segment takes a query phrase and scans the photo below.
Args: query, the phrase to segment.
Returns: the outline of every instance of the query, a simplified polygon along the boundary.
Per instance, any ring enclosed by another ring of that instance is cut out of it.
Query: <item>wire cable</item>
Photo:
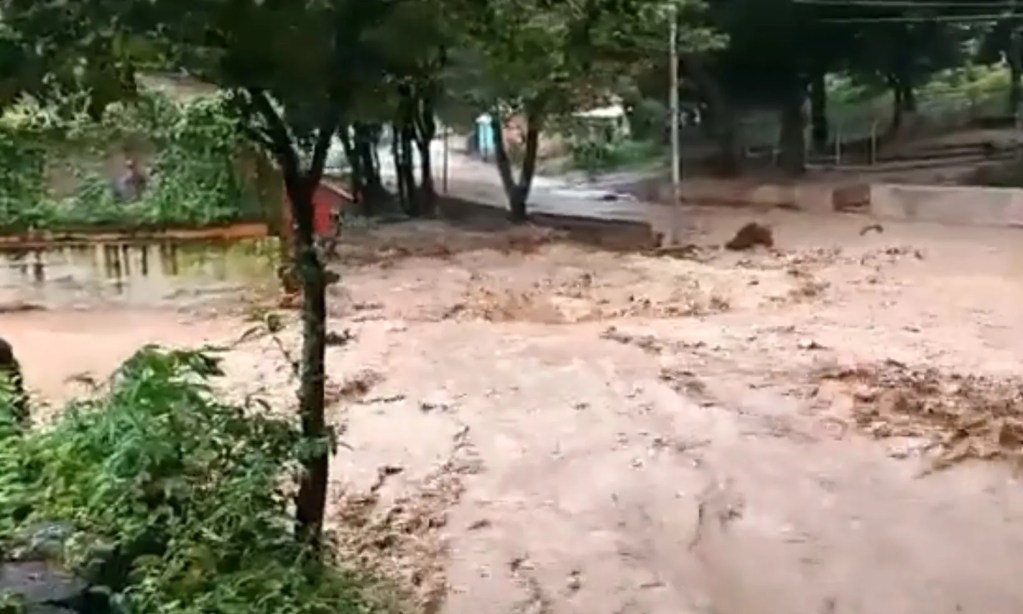
[[[841,18],[821,18],[820,23],[838,24],[911,23],[942,22],[950,23],[961,22],[965,23],[972,22],[994,22],[1010,20],[1017,20],[1023,18],[1023,14],[1000,13],[1000,14],[966,15],[936,15],[902,16],[863,17]]]
[[[834,7],[867,8],[903,8],[907,9],[928,8],[949,8],[972,9],[983,9],[987,10],[1003,8],[1008,10],[1012,8],[1014,3],[1008,0],[983,0],[979,2],[969,2],[950,0],[853,0],[793,0],[794,4]]]

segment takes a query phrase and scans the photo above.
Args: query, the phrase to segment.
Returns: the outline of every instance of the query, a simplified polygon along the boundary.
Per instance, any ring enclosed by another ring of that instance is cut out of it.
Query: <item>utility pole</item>
[[[669,102],[671,117],[670,125],[671,135],[671,161],[672,201],[671,228],[668,244],[672,246],[678,245],[681,240],[682,213],[681,206],[679,122],[679,91],[678,75],[679,69],[678,46],[678,15],[677,6],[673,1],[670,5],[670,38],[669,42],[670,56],[669,66],[670,74],[670,83]]]

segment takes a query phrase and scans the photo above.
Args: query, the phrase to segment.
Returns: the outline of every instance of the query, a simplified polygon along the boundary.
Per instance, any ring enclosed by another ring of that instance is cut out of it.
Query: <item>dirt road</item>
[[[371,563],[403,579],[418,598],[420,612],[652,614],[897,614],[940,613],[1015,614],[1023,610],[1023,494],[1013,473],[1023,446],[1019,365],[1023,356],[1023,255],[1018,232],[886,224],[883,233],[859,234],[867,221],[857,217],[813,217],[781,212],[758,216],[774,226],[777,250],[735,254],[716,248],[752,216],[749,212],[692,211],[696,247],[683,258],[602,251],[566,242],[542,228],[497,232],[453,230],[435,222],[376,231],[345,247],[349,265],[331,301],[333,332],[349,329],[355,339],[327,351],[334,421],[346,429],[332,468],[331,518],[349,560]],[[132,344],[146,340],[190,342],[234,336],[244,326],[228,318],[186,322],[179,316],[148,312],[128,327],[123,313],[0,315],[0,331],[13,330],[31,387],[51,397],[66,394],[57,372],[81,370],[78,360],[53,361],[54,348],[74,346],[91,369],[112,368]],[[263,392],[285,407],[294,387],[273,342],[263,338],[246,343],[228,355],[229,393]],[[283,341],[298,343],[293,326]]]

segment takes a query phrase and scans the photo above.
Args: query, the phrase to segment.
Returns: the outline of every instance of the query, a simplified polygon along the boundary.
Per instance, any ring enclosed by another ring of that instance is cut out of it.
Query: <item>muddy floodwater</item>
[[[49,309],[73,309],[111,303],[123,306],[155,307],[223,296],[272,282],[277,261],[277,243],[271,239],[212,242],[110,243],[64,245],[41,249],[0,251],[0,304],[18,304]]]
[[[344,442],[332,457],[326,518],[344,561],[357,562],[394,579],[413,596],[412,614],[1018,614],[1023,611],[1023,495],[1018,474],[1023,458],[1023,318],[1023,246],[1019,231],[883,222],[883,232],[861,232],[873,220],[861,216],[685,208],[691,248],[680,253],[597,248],[538,225],[475,228],[433,220],[385,225],[350,234],[341,248],[341,281],[329,288],[327,330],[340,340],[326,349],[327,418]],[[34,301],[45,310],[0,313],[0,335],[14,343],[34,403],[33,418],[44,423],[81,390],[69,377],[83,372],[102,378],[142,344],[227,346],[218,392],[231,401],[259,397],[274,411],[296,416],[295,379],[287,356],[300,356],[301,326],[295,313],[284,312],[277,336],[250,335],[250,313],[216,303],[274,278],[272,243],[71,248],[0,256],[0,301]],[[773,227],[775,246],[736,253],[720,247],[750,220]]]

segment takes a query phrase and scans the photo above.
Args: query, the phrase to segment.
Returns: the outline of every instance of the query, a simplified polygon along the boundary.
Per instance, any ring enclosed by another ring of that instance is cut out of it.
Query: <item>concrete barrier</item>
[[[690,203],[771,208],[786,208],[817,212],[827,212],[867,206],[869,199],[869,185],[865,183],[848,183],[840,184],[821,182],[765,183],[752,181],[701,179],[684,180],[681,187],[682,200]],[[663,203],[671,203],[671,186],[663,183],[657,186],[655,201]]]
[[[879,218],[935,222],[951,224],[1008,227],[1023,227],[1023,190],[1010,188],[995,188],[968,186],[936,186],[881,183],[870,185],[870,213]]]

